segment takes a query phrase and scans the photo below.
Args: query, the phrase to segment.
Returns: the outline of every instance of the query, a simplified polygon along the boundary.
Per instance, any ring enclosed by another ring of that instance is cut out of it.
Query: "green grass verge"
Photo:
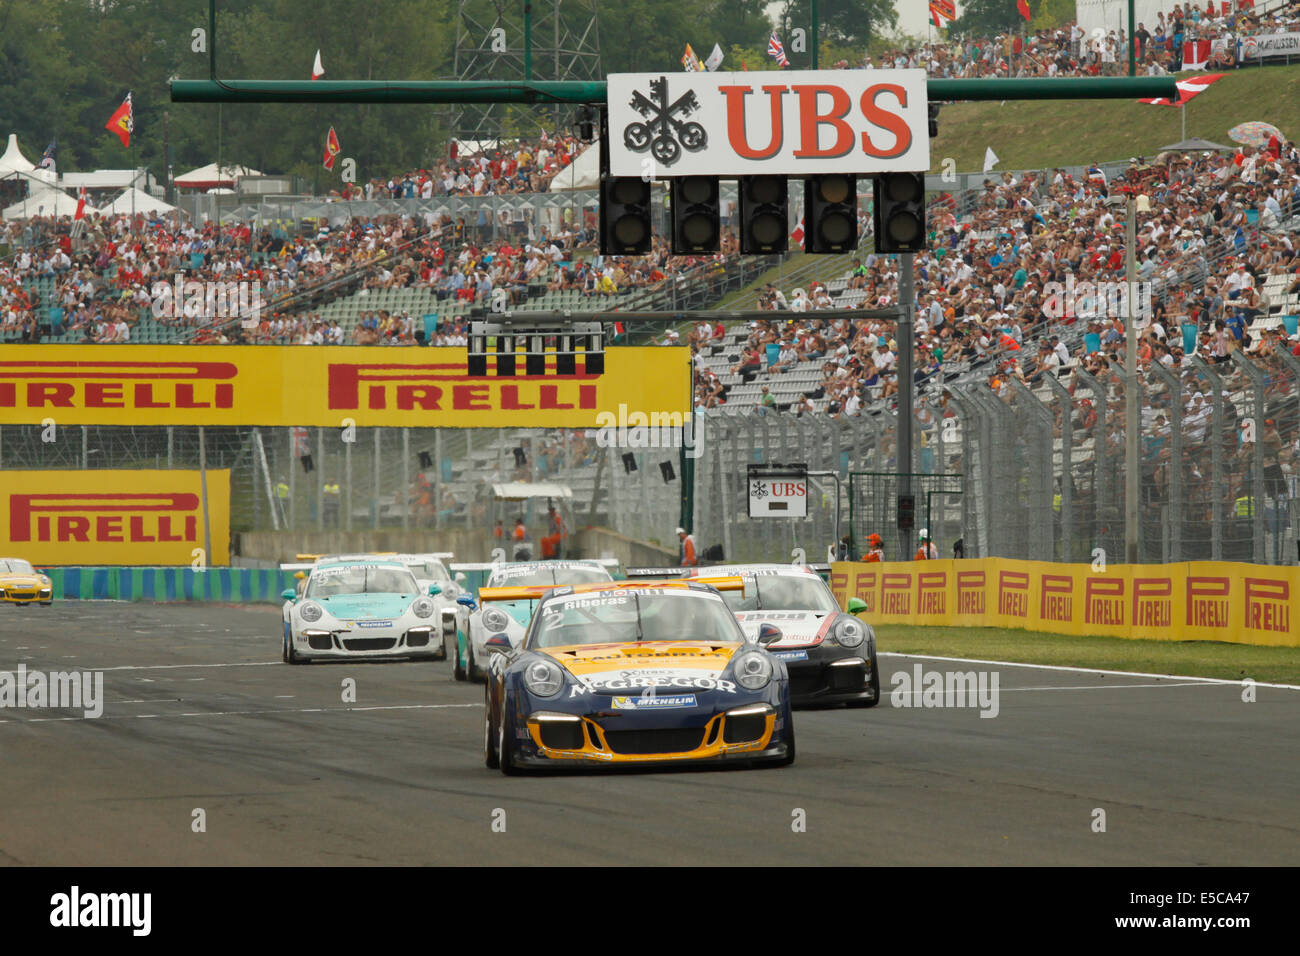
[[[1248,677],[1260,682],[1300,685],[1300,648],[1274,647],[1199,641],[1165,641],[1059,635],[1033,631],[997,628],[970,628],[881,625],[875,627],[879,651],[1093,668],[1239,680]]]
[[[981,171],[986,148],[991,146],[1000,160],[997,170],[1032,169],[1120,160],[1139,155],[1152,158],[1165,146],[1182,140],[1180,109],[1139,103],[1135,100],[963,102],[944,106],[939,117],[939,134],[931,146],[933,173],[940,174],[945,158],[955,159],[957,172]],[[1244,121],[1259,120],[1275,124],[1292,138],[1300,136],[1300,65],[1233,70],[1187,105],[1187,135],[1229,145],[1228,129]]]

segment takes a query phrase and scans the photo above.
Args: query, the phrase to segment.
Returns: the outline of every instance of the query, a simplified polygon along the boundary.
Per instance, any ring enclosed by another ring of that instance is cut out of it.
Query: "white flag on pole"
[[[324,71],[321,59],[320,51],[319,48],[316,52],[312,72],[312,80],[318,79],[324,75]]]
[[[992,170],[1000,161],[991,147],[986,147],[986,153],[984,163],[983,172],[986,173]]]
[[[721,64],[724,58],[724,54],[719,44],[715,43],[714,48],[704,62],[708,71],[716,71]]]

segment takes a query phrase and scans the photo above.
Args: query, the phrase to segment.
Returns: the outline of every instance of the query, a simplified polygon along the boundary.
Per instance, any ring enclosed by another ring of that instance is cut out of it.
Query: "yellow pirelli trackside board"
[[[543,375],[497,376],[492,358],[485,376],[468,375],[466,348],[395,348],[304,346],[116,346],[31,345],[0,351],[0,424],[38,424],[50,417],[59,425],[195,425],[453,427],[599,427],[622,407],[647,417],[647,425],[680,426],[692,411],[690,349],[665,347],[617,347],[606,350],[604,373],[588,373],[579,352],[575,374],[558,375],[552,355]]]
[[[842,607],[855,595],[868,604],[863,616],[869,623],[1019,628],[1062,634],[1174,640],[1209,640],[1261,645],[1300,646],[1300,619],[1293,614],[1300,585],[1300,568],[1225,562],[1196,562],[1160,565],[1109,565],[1103,571],[1086,564],[1062,564],[991,558],[983,559],[877,563],[839,562],[832,565],[830,584]]]
[[[207,471],[207,510],[212,554],[201,554],[205,541],[200,472],[185,470],[73,470],[43,471],[5,470],[0,485],[0,554],[24,558],[37,565],[103,565],[192,566],[221,565],[229,563],[230,471],[211,469]]]

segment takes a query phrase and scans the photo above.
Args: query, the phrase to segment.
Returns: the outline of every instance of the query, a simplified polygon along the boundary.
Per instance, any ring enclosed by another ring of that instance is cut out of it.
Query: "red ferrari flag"
[[[81,186],[78,192],[78,197],[76,209],[74,217],[74,221],[83,219],[85,215],[85,210],[87,203],[87,197],[86,186]]]
[[[326,169],[332,171],[337,154],[342,150],[334,128],[331,127],[328,134],[323,160],[323,164]]]
[[[117,135],[121,141],[123,146],[129,148],[130,144],[130,136],[133,130],[133,116],[132,95],[129,91],[124,101],[114,113],[104,127]]]
[[[1017,0],[1017,9],[1021,16],[1026,20],[1030,20],[1032,16],[1030,9],[1028,0]]]

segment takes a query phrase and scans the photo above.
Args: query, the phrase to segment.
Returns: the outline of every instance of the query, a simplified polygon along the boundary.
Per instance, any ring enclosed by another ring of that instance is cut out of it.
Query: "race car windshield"
[[[35,573],[31,564],[25,560],[19,559],[0,559],[0,573],[23,574],[30,575]]]
[[[575,595],[554,600],[545,606],[531,645],[536,648],[645,641],[689,641],[741,643],[744,638],[726,605],[714,597],[686,592],[659,591],[638,593],[618,592]]]
[[[488,586],[492,587],[507,586],[566,585],[607,582],[611,580],[610,574],[601,567],[562,566],[517,569],[507,569],[493,573]]]
[[[441,562],[433,562],[407,564],[411,571],[419,577],[439,583],[451,582],[451,576]]]
[[[366,594],[411,594],[418,590],[416,581],[409,571],[392,567],[354,566],[320,570],[311,576],[306,597],[318,599],[341,595]]]
[[[779,575],[756,575],[746,579],[745,592],[731,591],[722,593],[724,600],[733,612],[760,610],[790,610],[820,612],[832,612],[839,609],[833,596],[820,578],[810,575],[783,574]]]

